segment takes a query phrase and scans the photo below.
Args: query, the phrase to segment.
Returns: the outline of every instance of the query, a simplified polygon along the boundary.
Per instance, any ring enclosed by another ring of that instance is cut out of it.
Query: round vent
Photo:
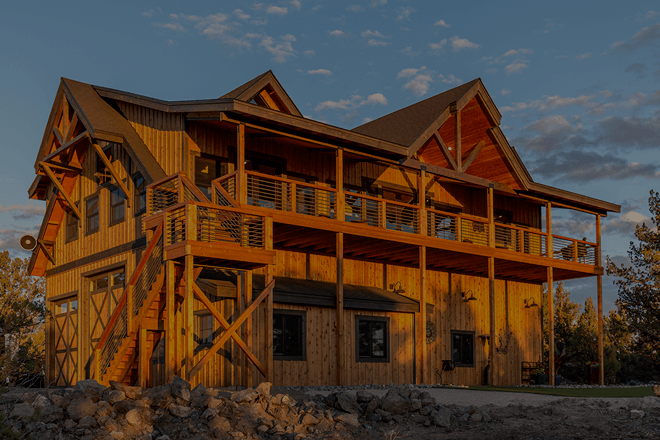
[[[37,241],[34,236],[28,235],[24,235],[20,240],[20,244],[23,249],[29,251],[34,249],[37,245]]]

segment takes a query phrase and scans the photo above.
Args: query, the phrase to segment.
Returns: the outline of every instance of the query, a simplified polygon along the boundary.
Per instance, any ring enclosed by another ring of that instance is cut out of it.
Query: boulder
[[[173,403],[169,407],[169,409],[172,415],[176,417],[183,418],[188,417],[192,410],[193,409],[187,406],[178,405]]]
[[[100,384],[96,380],[92,379],[85,379],[77,382],[74,388],[77,392],[81,393],[95,402],[99,400],[107,388]]]
[[[359,427],[360,425],[357,414],[342,414],[335,418],[336,421],[339,422],[346,424],[350,426]]]
[[[358,390],[356,393],[357,402],[360,403],[367,403],[373,400],[375,397],[373,394],[363,390]]]
[[[68,417],[72,420],[77,422],[84,417],[89,416],[94,416],[97,410],[97,404],[93,402],[91,398],[85,396],[79,395],[68,405],[67,410]],[[93,381],[95,383],[97,382]]]
[[[134,408],[127,412],[125,416],[126,420],[130,425],[138,428],[142,428],[146,426],[150,421],[147,416],[144,412],[144,409],[138,408]]]
[[[431,420],[434,425],[445,428],[451,428],[451,411],[447,408],[443,407],[439,407],[439,408],[431,413]]]
[[[182,399],[190,403],[191,397],[191,387],[190,383],[180,377],[175,375],[172,381],[171,386],[171,394],[173,397]]]
[[[36,394],[34,401],[31,404],[33,408],[40,410],[42,410],[46,407],[50,405],[51,405],[51,401],[45,396],[40,394]]]
[[[271,396],[270,395],[272,384],[268,382],[261,382],[256,388],[256,392],[261,395],[267,396]]]
[[[102,397],[103,401],[106,401],[112,404],[119,401],[125,400],[126,398],[125,392],[119,390],[109,389],[104,392],[104,393]]]
[[[341,392],[336,395],[336,399],[334,405],[335,408],[351,414],[362,414],[362,409],[357,403],[356,398],[349,394],[345,392]]]
[[[258,396],[257,392],[252,388],[247,388],[247,389],[233,393],[230,398],[231,401],[238,403],[242,403],[251,402],[257,398]]]
[[[653,391],[656,397],[660,397],[660,385],[654,385],[653,387]]]
[[[136,387],[128,386],[124,384],[110,380],[109,384],[112,389],[115,390],[124,392],[126,398],[133,400],[139,399],[141,397],[142,391],[141,387]]]
[[[379,398],[374,396],[372,400],[368,402],[366,406],[364,408],[364,413],[367,414],[373,413],[376,409],[380,407],[381,403]]]
[[[300,423],[301,425],[310,426],[314,426],[318,424],[319,420],[315,417],[310,414],[304,414],[300,419]]]
[[[85,416],[79,421],[78,425],[78,429],[90,428],[95,426],[97,422],[95,418],[91,416]]]
[[[391,421],[392,419],[392,414],[380,408],[375,410],[375,414],[377,414],[381,416],[383,422],[387,423]]]
[[[384,410],[394,415],[398,415],[413,411],[413,406],[411,400],[395,391],[396,388],[389,390],[383,401],[381,407]]]
[[[28,403],[19,403],[15,404],[11,411],[9,418],[14,419],[20,419],[24,420],[29,418],[33,416],[36,410]]]
[[[153,387],[142,392],[142,398],[146,399],[148,404],[153,407],[165,407],[175,399],[172,396],[171,388],[171,384],[161,385],[162,386]]]
[[[207,387],[200,383],[195,388],[191,390],[191,399],[197,398],[202,396],[207,395]]]
[[[631,419],[639,419],[643,418],[645,414],[644,411],[634,409],[630,411],[630,415]]]
[[[64,414],[64,410],[57,405],[49,405],[42,409],[39,420],[44,423],[48,424],[62,419]]]
[[[212,431],[216,430],[214,429],[219,429],[225,432],[229,432],[231,429],[231,425],[229,421],[229,420],[224,417],[219,416],[212,419],[208,422],[209,428]]]
[[[135,408],[148,408],[149,404],[147,403],[148,399],[143,399],[135,401],[127,400],[119,401],[114,404],[114,408],[118,413],[124,414]]]

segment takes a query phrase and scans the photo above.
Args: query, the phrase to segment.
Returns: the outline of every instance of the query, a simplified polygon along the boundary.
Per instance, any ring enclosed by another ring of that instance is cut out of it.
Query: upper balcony
[[[405,203],[372,196],[360,192],[344,190],[251,171],[244,171],[246,193],[239,205],[240,172],[232,172],[213,181],[210,201],[181,173],[150,185],[148,192],[148,222],[153,228],[155,219],[163,216],[165,223],[166,249],[172,256],[185,254],[185,245],[193,244],[207,258],[212,258],[210,251],[221,252],[223,260],[235,259],[258,265],[270,258],[256,259],[255,250],[276,248],[331,254],[335,252],[335,232],[344,232],[347,236],[344,255],[351,258],[414,266],[418,261],[417,248],[427,246],[429,267],[480,276],[486,273],[486,257],[495,257],[499,277],[523,281],[544,282],[546,266],[557,268],[556,280],[573,278],[601,273],[597,243],[552,234],[539,230],[516,225],[499,223],[489,218],[428,208],[418,203]],[[268,222],[275,223],[266,232]]]

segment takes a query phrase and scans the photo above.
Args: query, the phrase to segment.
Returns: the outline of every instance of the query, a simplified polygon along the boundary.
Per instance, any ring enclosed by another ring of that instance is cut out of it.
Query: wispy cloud
[[[295,55],[295,51],[292,46],[292,42],[296,42],[296,38],[292,35],[289,34],[279,37],[279,39],[275,39],[267,35],[264,35],[259,45],[273,55],[272,61],[278,63],[282,63]]]
[[[314,70],[308,70],[307,73],[313,75],[330,75],[334,74],[329,70],[325,69],[318,69]]]
[[[502,89],[501,91],[501,95],[504,96],[510,95],[511,91],[506,89]]]
[[[245,13],[240,9],[235,9],[233,12],[233,13],[238,19],[243,20],[247,20],[251,18],[251,16],[250,15]]]
[[[332,101],[330,100],[322,102],[316,106],[315,110],[320,111],[328,109],[331,110],[352,110],[367,105],[387,105],[388,102],[385,96],[381,93],[376,93],[368,96],[366,99],[359,95],[353,95],[347,99],[341,99],[338,101]]]
[[[451,26],[450,25],[446,23],[444,19],[442,19],[434,23],[434,26],[439,26],[447,28]]]
[[[361,33],[361,36],[366,39],[369,46],[386,46],[392,44],[383,40],[391,37],[386,36],[377,31],[366,30]]]
[[[452,48],[456,51],[467,49],[473,50],[478,48],[481,46],[464,38],[461,38],[457,36],[453,36],[450,40],[451,42]]]
[[[576,56],[576,59],[581,60],[589,58],[592,56],[591,52],[589,52]]]
[[[271,14],[282,16],[286,15],[288,12],[288,8],[271,5],[266,9],[266,13]]]
[[[401,88],[411,91],[414,95],[419,97],[424,95],[428,92],[431,82],[433,82],[433,78],[434,72],[428,71],[426,67],[424,66],[418,68],[407,68],[400,71],[397,75],[397,79],[404,78],[409,78],[407,82]]]
[[[34,217],[41,216],[45,215],[45,207],[40,205],[25,204],[23,205],[12,205],[6,206],[0,205],[0,213],[10,213],[13,219],[17,221],[27,220]]]
[[[184,32],[185,28],[179,23],[153,23],[154,26],[164,29],[179,32]]]
[[[333,37],[342,37],[346,36],[346,33],[340,30],[334,30],[330,32],[329,31],[329,35]]]
[[[440,51],[446,45],[447,41],[447,39],[442,39],[440,42],[436,43],[430,43],[429,46],[433,51]]]
[[[350,5],[345,9],[352,12],[360,12],[364,11],[364,8],[362,6],[356,5]]]
[[[374,8],[378,6],[382,6],[387,4],[387,0],[371,0],[370,5],[373,9]]]
[[[529,61],[525,60],[516,60],[510,64],[505,67],[505,72],[509,75],[516,73],[520,73],[529,66]]]
[[[453,74],[446,76],[445,76],[441,74],[440,73],[439,78],[443,83],[450,84],[461,84],[463,81],[459,78],[455,77]]]
[[[416,12],[416,10],[410,7],[401,7],[396,18],[396,20],[405,20],[410,21],[410,15],[415,12]]]

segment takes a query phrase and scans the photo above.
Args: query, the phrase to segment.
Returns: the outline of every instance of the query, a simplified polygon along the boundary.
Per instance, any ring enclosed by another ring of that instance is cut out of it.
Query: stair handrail
[[[153,183],[147,185],[147,206],[148,216],[154,215],[171,206],[189,201],[193,201],[211,203],[208,198],[187,176],[185,172],[181,171]],[[160,205],[155,208],[154,193],[158,193],[160,188],[160,194],[164,193],[169,194],[170,198]],[[171,186],[167,190],[163,191],[167,186]]]
[[[155,231],[151,239],[134,272],[125,287],[121,297],[100,338],[95,348],[96,380],[101,384],[102,375],[101,368],[102,352],[106,342],[115,329],[115,326],[121,314],[125,310],[127,315],[126,334],[120,335],[122,339],[135,332],[132,317],[132,311],[128,306],[129,301],[132,302],[132,298],[129,299],[129,295],[132,295],[133,289],[136,283],[154,251],[159,241],[162,243],[164,225],[162,221]],[[114,356],[115,352],[110,355]]]

